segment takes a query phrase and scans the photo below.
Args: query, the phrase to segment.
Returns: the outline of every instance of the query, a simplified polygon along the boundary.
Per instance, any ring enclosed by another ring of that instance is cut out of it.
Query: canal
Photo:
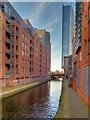
[[[60,81],[51,81],[36,87],[23,92],[8,98],[2,101],[2,114],[3,118],[53,118],[55,115],[57,111],[59,103],[59,100],[61,92],[62,86],[62,82]]]

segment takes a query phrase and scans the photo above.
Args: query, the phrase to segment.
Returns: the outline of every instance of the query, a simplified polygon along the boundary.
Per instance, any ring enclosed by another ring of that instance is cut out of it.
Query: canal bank
[[[2,88],[2,93],[0,93],[0,100],[2,100],[6,98],[14,95],[24,91],[30,89],[34,87],[36,87],[49,81],[53,80],[55,80],[51,78],[51,79],[46,80],[42,80],[34,82],[29,83],[27,84],[16,86],[12,86],[4,88]]]
[[[88,118],[89,114],[89,112],[88,108],[81,98],[77,93],[77,92],[74,91],[73,88],[69,88],[68,85],[69,81],[68,83],[68,80],[64,80],[63,82],[61,96],[59,102],[59,106],[56,114],[54,118],[54,119],[57,118]]]
[[[54,119],[59,118],[70,118],[70,108],[69,103],[68,96],[65,86],[65,81],[67,80],[63,80],[62,84],[62,88],[61,95],[59,100],[59,104],[57,112],[54,118]]]
[[[59,102],[60,95],[62,87],[62,81],[54,80],[50,80],[52,81],[49,81],[43,84],[38,86],[31,89],[29,89],[20,93],[7,98],[2,101],[2,118],[11,118],[9,119],[14,118],[14,119],[21,118],[41,118],[41,119],[45,118],[49,118],[53,119],[53,118],[55,115],[57,111]]]

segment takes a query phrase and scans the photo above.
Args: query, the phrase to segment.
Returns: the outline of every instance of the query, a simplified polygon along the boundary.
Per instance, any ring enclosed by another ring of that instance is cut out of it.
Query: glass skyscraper
[[[72,40],[73,34],[74,20],[74,12],[72,8],[71,4],[69,5],[62,5],[62,68],[64,68],[64,56],[67,56],[72,54]]]

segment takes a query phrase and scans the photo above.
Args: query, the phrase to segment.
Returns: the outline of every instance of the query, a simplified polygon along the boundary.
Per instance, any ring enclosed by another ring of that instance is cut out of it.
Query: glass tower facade
[[[72,54],[72,40],[73,34],[74,20],[74,12],[71,5],[65,6],[67,5],[63,5],[62,8],[62,68],[64,68],[64,56],[67,56]]]

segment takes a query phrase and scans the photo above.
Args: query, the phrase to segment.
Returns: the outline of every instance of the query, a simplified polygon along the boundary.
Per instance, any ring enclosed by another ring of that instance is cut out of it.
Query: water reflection
[[[59,81],[52,81],[50,82],[49,82],[34,88],[30,90],[25,91],[21,93],[11,97],[7,99],[2,102],[3,118],[53,118],[57,111],[58,106],[59,102],[60,93],[61,91],[61,87],[62,83]]]

